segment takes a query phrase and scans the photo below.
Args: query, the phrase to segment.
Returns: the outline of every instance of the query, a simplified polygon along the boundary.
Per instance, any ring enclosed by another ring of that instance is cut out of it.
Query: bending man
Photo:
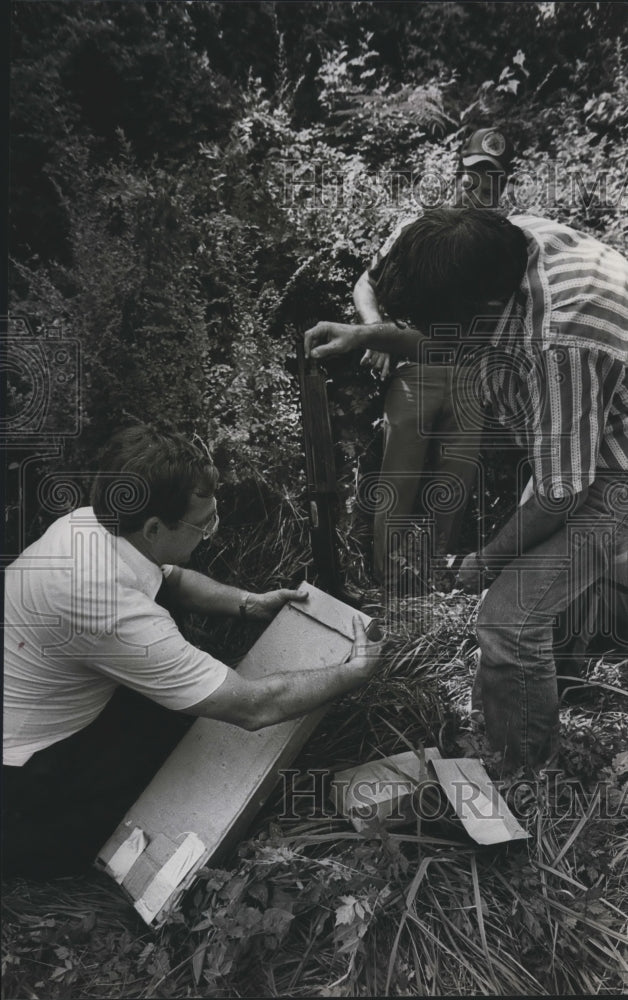
[[[382,583],[387,579],[388,557],[394,555],[387,544],[387,524],[392,526],[391,538],[403,531],[403,520],[413,514],[418,498],[423,515],[432,513],[434,528],[432,551],[441,555],[455,550],[462,519],[476,475],[476,467],[482,432],[481,422],[469,427],[464,420],[465,407],[454,407],[451,363],[441,355],[418,359],[416,349],[407,357],[400,351],[394,355],[366,350],[361,364],[369,364],[385,378],[392,371],[384,402],[384,439],[380,479],[385,485],[384,500],[375,511],[373,565],[375,578]],[[491,127],[474,131],[462,148],[455,180],[453,201],[456,207],[475,207],[496,210],[505,187],[514,152],[510,142],[501,130]],[[416,214],[401,221],[356,283],[353,294],[356,311],[362,323],[379,323],[383,318],[377,293],[377,277],[384,266],[387,255],[405,227],[416,221]],[[437,501],[432,504],[422,502],[431,495]]]
[[[358,348],[415,351],[437,325],[459,328],[449,344],[476,387],[475,395],[491,405],[497,425],[508,428],[528,453],[533,472],[533,492],[501,530],[482,550],[466,557],[459,572],[462,584],[470,588],[494,579],[479,612],[480,685],[488,737],[509,767],[539,765],[551,750],[558,717],[557,683],[553,645],[553,623],[585,592],[602,581],[614,591],[626,586],[628,562],[628,260],[599,241],[553,221],[529,216],[513,216],[508,220],[476,209],[438,209],[405,229],[391,250],[377,284],[377,296],[397,322],[368,325],[321,323],[306,333],[306,349],[321,357]],[[612,619],[615,640],[625,643],[625,623],[616,614]]]

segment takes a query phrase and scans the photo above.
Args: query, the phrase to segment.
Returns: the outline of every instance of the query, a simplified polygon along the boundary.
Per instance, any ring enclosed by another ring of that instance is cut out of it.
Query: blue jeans
[[[584,648],[594,625],[604,631],[615,645],[628,647],[628,482],[606,476],[592,484],[586,503],[554,535],[510,563],[490,587],[479,610],[477,628],[480,650],[478,677],[487,736],[494,749],[503,753],[505,768],[539,766],[555,748],[558,726],[557,663],[570,657],[574,639]],[[586,613],[588,597],[597,595],[595,624]],[[562,642],[555,644],[555,627],[561,620],[567,623]]]

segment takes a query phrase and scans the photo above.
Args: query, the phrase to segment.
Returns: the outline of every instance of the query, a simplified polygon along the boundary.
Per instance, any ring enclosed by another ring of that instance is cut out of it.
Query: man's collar
[[[125,537],[117,536],[114,543],[121,559],[131,570],[136,577],[138,589],[151,598],[155,597],[163,580],[161,568],[153,562]]]

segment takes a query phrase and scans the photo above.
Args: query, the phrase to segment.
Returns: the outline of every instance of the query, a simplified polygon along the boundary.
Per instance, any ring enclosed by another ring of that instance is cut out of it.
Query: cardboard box
[[[157,927],[174,907],[200,867],[210,861],[214,862],[241,838],[277,782],[280,769],[289,766],[324,714],[324,708],[305,716],[251,733],[227,723],[205,719],[196,721],[100,851],[95,863],[119,883],[145,921]],[[280,611],[237,668],[240,675],[251,679],[279,672],[296,672],[333,665],[348,659],[353,641],[353,617],[358,614],[367,628],[371,619],[305,582],[300,589],[308,591],[308,602],[288,604]]]

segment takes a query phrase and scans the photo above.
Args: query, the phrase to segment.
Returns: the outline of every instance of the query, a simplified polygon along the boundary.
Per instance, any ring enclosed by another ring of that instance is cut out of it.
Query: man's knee
[[[482,665],[495,666],[509,662],[515,653],[518,638],[521,628],[521,610],[518,606],[515,595],[511,595],[510,589],[501,576],[491,586],[485,595],[478,612],[476,631],[481,654]]]

